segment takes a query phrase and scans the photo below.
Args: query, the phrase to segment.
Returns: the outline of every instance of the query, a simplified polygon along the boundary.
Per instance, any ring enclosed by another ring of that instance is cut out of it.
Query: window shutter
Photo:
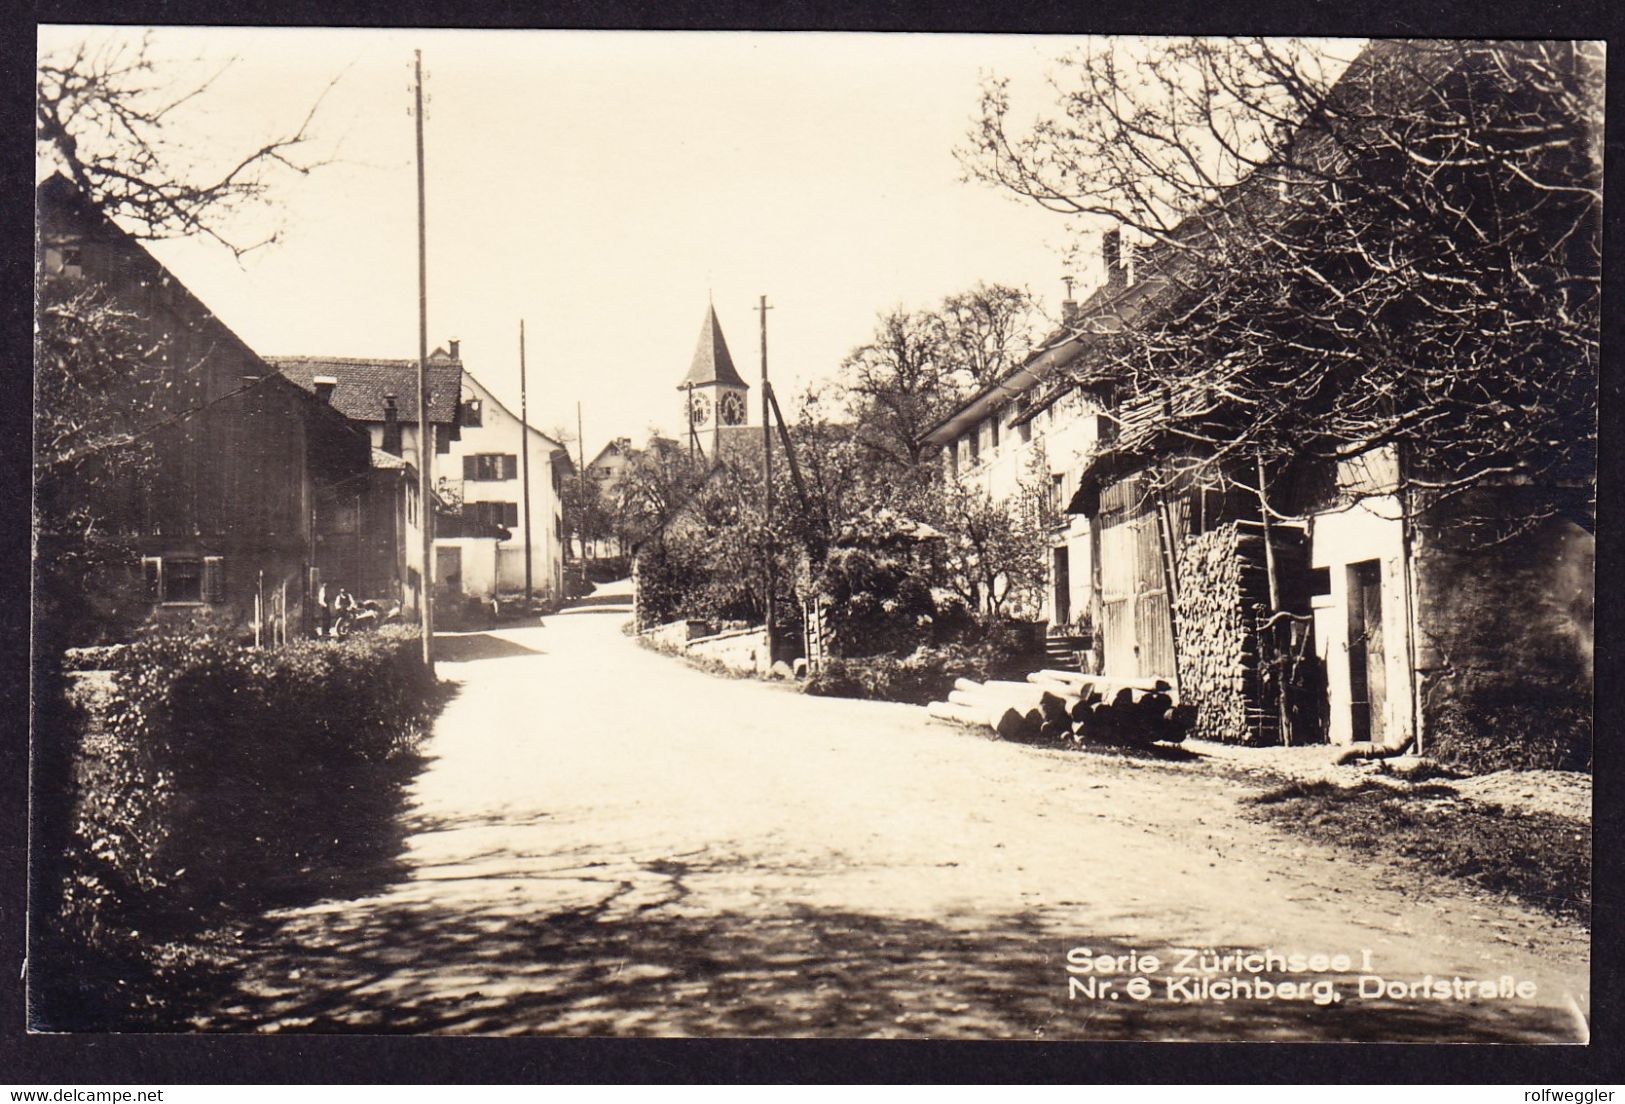
[[[465,455],[463,458],[463,476],[464,480],[474,480],[478,479],[478,457],[474,455]]]
[[[217,604],[223,602],[225,598],[224,573],[223,558],[218,556],[205,556],[204,561],[203,598],[206,603]]]
[[[501,459],[502,461],[502,479],[509,480],[517,478],[517,456],[509,454],[504,454]]]
[[[162,559],[157,557],[143,557],[142,563],[146,597],[148,601],[156,603],[162,601]]]
[[[518,508],[516,503],[502,503],[503,524],[508,527],[516,527],[518,523]]]

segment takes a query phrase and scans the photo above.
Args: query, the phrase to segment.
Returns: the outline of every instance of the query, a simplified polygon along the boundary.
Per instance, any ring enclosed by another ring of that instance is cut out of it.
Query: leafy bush
[[[921,647],[903,658],[885,655],[825,659],[820,670],[802,685],[808,694],[921,704],[945,698],[957,677],[979,680],[1015,675],[1034,669],[1033,630],[1025,623],[996,622],[978,627],[958,641]]]
[[[648,543],[639,551],[637,592],[640,628],[668,622],[689,615],[690,597],[705,586],[706,576],[705,565],[699,549],[693,542],[660,540]]]
[[[819,574],[818,588],[829,603],[828,616],[831,629],[845,656],[872,656],[884,653],[906,653],[931,638],[937,609],[930,587],[906,558],[887,548],[859,546],[831,548]]]
[[[1507,769],[1548,769],[1586,771],[1591,770],[1593,725],[1591,695],[1583,688],[1522,681],[1478,686],[1452,696],[1435,715],[1428,736],[1428,752],[1441,761],[1471,774]]]
[[[372,800],[383,784],[384,768],[413,749],[436,705],[438,686],[419,659],[417,635],[409,628],[390,627],[335,643],[305,641],[276,651],[245,649],[213,637],[150,637],[121,649],[79,756],[77,804],[62,917],[74,940],[93,946],[123,933],[184,930],[223,908],[264,901],[286,877],[353,847],[353,804]]]

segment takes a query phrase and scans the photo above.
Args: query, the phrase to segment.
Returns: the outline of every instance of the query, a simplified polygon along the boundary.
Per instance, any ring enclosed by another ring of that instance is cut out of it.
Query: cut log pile
[[[1025,682],[993,680],[981,683],[960,678],[946,700],[928,704],[927,713],[935,719],[991,729],[1001,738],[1025,742],[1049,742],[1077,746],[1090,743],[1132,746],[1181,742],[1195,723],[1196,709],[1178,702],[1177,693],[1162,679],[1114,679],[1068,671],[1046,670],[1029,675]]]

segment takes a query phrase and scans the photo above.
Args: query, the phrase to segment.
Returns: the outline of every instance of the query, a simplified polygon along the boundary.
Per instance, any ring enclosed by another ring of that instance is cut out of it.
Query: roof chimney
[[[456,361],[460,360],[460,339],[453,338],[448,341],[449,353],[450,360]]]
[[[1069,275],[1062,278],[1066,289],[1066,296],[1061,305],[1063,325],[1071,325],[1076,321],[1078,313],[1078,305],[1073,296],[1074,277]]]
[[[318,399],[325,403],[331,403],[333,393],[338,381],[335,376],[315,376],[313,380],[314,390]]]
[[[1122,261],[1122,237],[1120,229],[1113,228],[1102,233],[1102,249],[1106,283],[1108,289],[1118,289],[1125,285],[1125,273]]]
[[[381,446],[382,451],[400,457],[402,450],[402,437],[400,424],[398,418],[396,395],[392,393],[386,393],[384,397],[384,423]]]

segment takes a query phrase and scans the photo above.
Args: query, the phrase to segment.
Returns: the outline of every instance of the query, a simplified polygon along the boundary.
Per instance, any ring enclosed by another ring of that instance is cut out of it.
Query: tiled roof
[[[402,457],[377,448],[371,448],[371,467],[375,469],[396,470],[405,469],[410,467]]]
[[[713,306],[708,306],[707,312],[689,371],[677,388],[717,383],[745,387],[749,386],[740,376],[735,367],[725,341]]]
[[[351,421],[384,422],[384,399],[387,394],[396,395],[397,415],[400,424],[417,424],[417,360],[300,356],[269,356],[262,358],[285,377],[308,391],[315,392],[315,378],[326,375],[338,380],[330,404]],[[462,362],[442,358],[431,357],[426,369],[429,392],[429,421],[433,424],[454,424],[462,385]]]

